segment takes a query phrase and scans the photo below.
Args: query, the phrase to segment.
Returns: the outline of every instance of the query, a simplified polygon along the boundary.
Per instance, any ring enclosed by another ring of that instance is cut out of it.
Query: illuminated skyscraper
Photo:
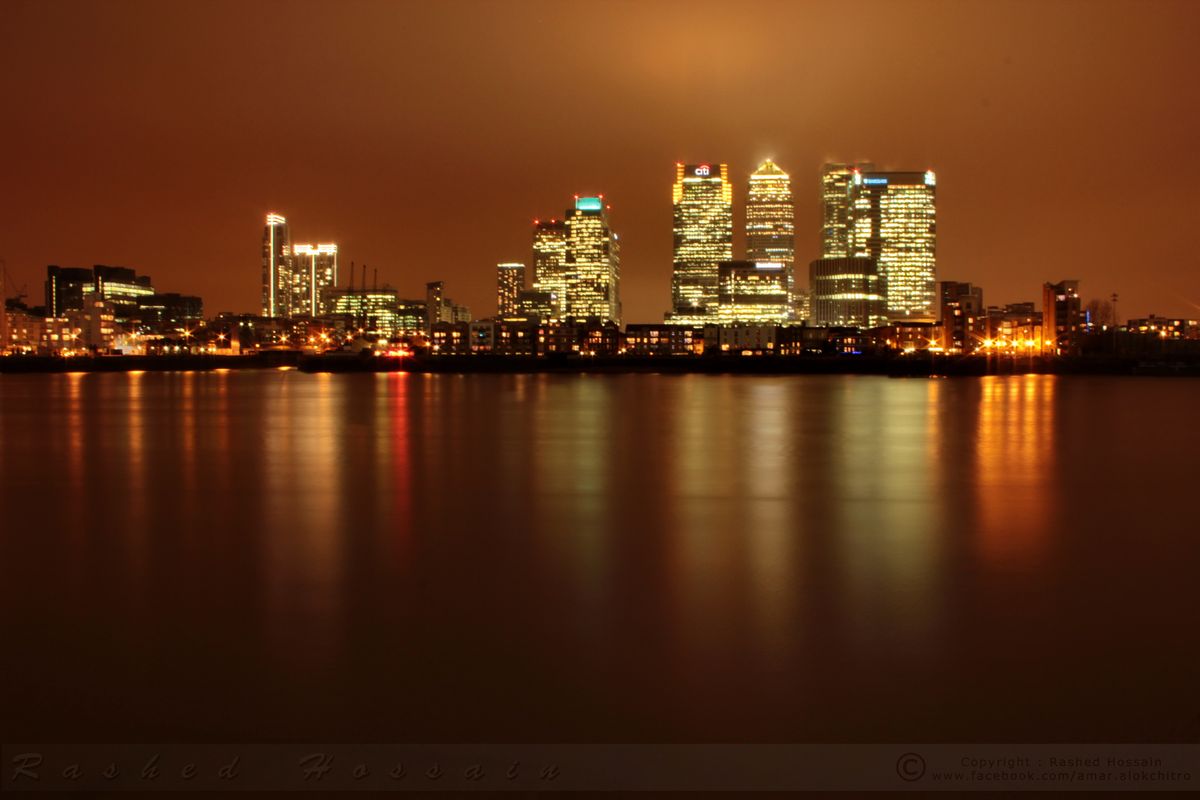
[[[822,172],[822,204],[823,208],[822,253],[824,258],[837,258],[851,256],[851,227],[853,178],[855,172],[872,172],[875,166],[867,161],[854,164],[828,163],[824,165]]]
[[[567,241],[567,227],[565,221],[555,220],[534,220],[533,250],[534,290],[551,294],[555,316],[563,316],[567,285],[567,267],[566,263]]]
[[[765,323],[782,324],[788,321],[791,315],[790,281],[786,265],[777,262],[727,261],[718,264],[719,284],[719,302],[715,321],[722,324],[735,323]]]
[[[886,303],[883,280],[874,261],[869,258],[839,257],[818,259],[810,263],[810,277],[812,317],[816,326],[846,326],[868,329],[886,324]]]
[[[747,260],[780,263],[790,269],[794,259],[795,242],[794,231],[795,210],[789,175],[769,159],[761,164],[755,172],[750,175],[746,214]]]
[[[732,190],[726,164],[677,164],[673,193],[674,215],[674,255],[671,322],[702,322],[709,313],[715,314],[718,301],[718,263],[732,259]]]
[[[748,261],[783,264],[788,284],[789,306],[794,310],[802,298],[798,278],[794,271],[795,236],[794,231],[795,210],[790,177],[769,158],[750,175],[746,211],[746,248]],[[793,312],[788,318],[797,316]]]
[[[497,264],[497,312],[500,317],[516,315],[518,308],[518,298],[525,288],[525,264],[518,262],[508,262]]]
[[[328,290],[336,287],[338,279],[338,248],[336,244],[297,244],[292,247],[292,293],[288,316],[305,315],[317,316],[332,313],[332,304],[327,298]]]
[[[272,317],[289,315],[292,291],[290,233],[286,218],[276,213],[267,213],[263,236],[262,247],[262,316]]]
[[[566,300],[564,306],[566,316],[579,318],[596,317],[602,322],[612,321],[621,324],[619,237],[611,229],[603,196],[595,197],[577,197],[573,209],[569,209],[566,220],[567,236],[566,264],[567,272]]]
[[[936,271],[936,175],[931,171],[921,172],[854,172],[851,191],[852,207],[851,255],[858,257],[870,257],[875,261],[886,285],[887,313],[890,319],[915,320],[935,320],[937,313],[935,277]]]

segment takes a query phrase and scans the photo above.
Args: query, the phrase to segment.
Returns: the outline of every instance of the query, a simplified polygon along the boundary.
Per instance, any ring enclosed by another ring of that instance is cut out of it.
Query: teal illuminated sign
[[[599,197],[581,197],[576,199],[575,208],[581,211],[599,211],[603,210],[603,200]]]

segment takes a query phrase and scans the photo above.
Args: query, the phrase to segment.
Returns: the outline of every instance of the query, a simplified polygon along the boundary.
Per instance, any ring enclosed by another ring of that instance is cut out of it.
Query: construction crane
[[[9,287],[13,285],[10,274],[8,274],[6,261],[0,257],[0,307],[7,308],[7,300],[10,299],[7,293]],[[27,285],[21,285],[11,299],[15,300],[19,303],[27,297]]]

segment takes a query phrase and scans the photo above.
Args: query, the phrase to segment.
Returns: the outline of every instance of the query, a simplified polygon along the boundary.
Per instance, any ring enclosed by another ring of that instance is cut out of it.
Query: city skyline
[[[854,61],[835,73],[839,45],[824,36],[835,12],[817,5],[740,7],[664,4],[640,12],[636,26],[546,3],[500,9],[472,3],[449,9],[355,4],[337,13],[311,4],[298,14],[215,2],[202,6],[130,3],[110,8],[49,2],[11,4],[10,23],[22,33],[3,54],[3,87],[17,109],[5,136],[19,158],[7,159],[0,211],[0,250],[15,288],[36,292],[47,264],[123,264],[152,275],[162,288],[201,295],[210,310],[255,311],[259,280],[246,244],[258,238],[262,213],[273,208],[304,224],[303,241],[339,242],[341,260],[369,264],[406,295],[418,296],[425,281],[442,277],[472,309],[493,305],[492,266],[527,252],[529,219],[578,192],[602,190],[619,212],[625,320],[658,320],[670,301],[670,208],[663,170],[675,163],[720,158],[734,177],[735,257],[742,245],[746,175],[769,156],[791,174],[797,209],[797,260],[801,267],[820,254],[820,198],[814,190],[823,162],[874,159],[879,170],[934,168],[939,176],[939,276],[985,285],[994,303],[1034,300],[1047,275],[1080,278],[1086,300],[1118,292],[1130,312],[1195,317],[1200,285],[1195,257],[1174,252],[1168,238],[1140,235],[1129,220],[1151,220],[1164,229],[1187,229],[1198,212],[1187,189],[1200,175],[1192,144],[1200,133],[1200,114],[1173,89],[1188,68],[1195,4],[1156,2],[1154,15],[1132,3],[1054,3],[1005,12],[939,4],[861,4],[838,18],[847,29],[895,31],[872,47],[889,69],[869,72]],[[338,43],[284,69],[261,61],[260,42],[271,27],[290,41],[322,33]],[[330,109],[299,127],[256,122],[263,83],[269,81],[281,105],[302,108],[323,97]],[[686,33],[685,13],[706,13],[727,32],[731,53],[715,59]],[[597,96],[622,111],[572,128],[570,145],[561,140],[562,123],[580,119]],[[757,47],[764,17],[789,33],[792,47]],[[791,75],[785,93],[753,91],[769,75]],[[423,42],[450,17],[459,25],[453,41]],[[495,63],[507,89],[496,93],[497,80],[479,63]],[[178,32],[170,47],[150,33],[161,28]],[[181,224],[192,234],[188,248],[176,246]],[[1170,180],[1144,165],[1161,157]],[[569,47],[557,33],[578,30]],[[866,123],[849,111],[868,108]]]
[[[1199,65],[1200,0],[232,0],[2,0],[0,186],[0,601],[7,609],[1,790],[599,792],[1200,790],[1197,589],[1192,457],[1200,446],[1200,256],[1185,244],[1200,218],[1200,108],[1185,87]]]
[[[946,279],[938,268],[936,253],[935,170],[881,170],[870,160],[846,163],[830,162],[822,164],[817,187],[821,210],[818,240],[819,258],[878,258],[879,248],[906,253],[902,270],[919,274],[892,283],[904,283],[904,296],[925,295],[924,313],[904,309],[886,314],[893,319],[938,321],[936,286]],[[791,177],[768,157],[748,174],[742,192],[727,163],[675,165],[674,201],[678,231],[680,203],[688,180],[699,183],[713,182],[716,194],[700,198],[701,213],[690,224],[702,240],[699,248],[721,259],[711,264],[714,298],[720,294],[716,280],[720,265],[738,259],[763,262],[771,247],[793,250],[779,260],[788,274],[789,312],[795,320],[822,326],[809,304],[813,288],[803,264],[795,268],[791,262],[806,257],[793,243],[803,238],[803,225],[789,226],[780,208],[795,208]],[[287,215],[268,210],[262,232],[261,314],[266,317],[292,317],[332,313],[334,304],[320,299],[325,291],[339,288],[337,243],[293,244]],[[609,205],[602,195],[584,198],[577,194],[563,219],[534,219],[533,245],[527,262],[502,262],[499,266],[526,264],[534,277],[523,282],[517,292],[549,292],[558,316],[583,316],[582,307],[597,308],[595,297],[569,311],[572,284],[579,295],[579,272],[569,262],[571,218],[596,215],[606,238],[611,238],[614,264],[609,280],[615,291],[605,289],[616,314],[600,309],[600,319],[621,321],[619,242],[608,223]],[[889,181],[904,193],[891,206],[900,208],[899,214],[880,211],[881,197],[889,192]],[[701,321],[667,310],[663,320],[688,325]],[[765,190],[759,182],[765,177],[782,185]],[[929,252],[916,256],[916,270],[910,262],[914,247]],[[671,281],[674,296],[679,273],[675,261]],[[284,295],[289,308],[271,309]],[[706,207],[711,199],[720,207],[715,216]],[[1111,296],[1097,293],[1090,299],[1105,303]],[[886,252],[879,270],[881,276],[888,272]],[[710,322],[721,322],[716,304]],[[897,247],[889,238],[910,239]],[[410,290],[408,286],[393,290],[398,296]],[[926,214],[931,221],[928,232],[924,230]],[[379,281],[379,267],[374,267],[374,281]]]
[[[865,314],[855,326],[868,329],[876,311],[816,310],[817,278],[835,264],[864,261],[879,277],[883,303],[879,319],[893,322],[942,323],[946,308],[938,299],[938,285],[963,283],[937,273],[936,172],[880,171],[870,162],[823,164],[818,189],[822,202],[821,253],[805,273],[793,268],[796,236],[790,176],[768,157],[748,177],[741,252],[732,248],[736,230],[731,200],[736,188],[727,164],[676,164],[673,190],[675,246],[671,294],[679,295],[680,287],[712,294],[712,300],[690,301],[663,314],[666,324],[691,325],[765,322],[837,327],[847,315]],[[620,242],[607,217],[611,207],[603,196],[575,196],[563,219],[534,220],[529,261],[534,278],[526,279],[526,261],[497,263],[495,313],[475,315],[478,320],[526,315],[622,323],[620,285]],[[292,244],[287,216],[272,210],[266,213],[261,243],[261,317],[285,320],[325,318],[350,302],[346,292],[367,291],[365,262],[360,277],[352,262],[347,285],[338,284],[338,244]],[[48,265],[44,299],[51,316],[60,316],[54,271],[82,275],[90,285],[93,270],[134,274],[133,269],[96,264],[92,269]],[[786,296],[785,307],[767,313],[764,298],[749,300],[757,312],[743,316],[748,306],[733,297],[750,287],[753,294],[774,292],[761,282],[777,266]],[[440,288],[431,302],[430,287],[445,287],[445,280],[426,282],[426,301],[446,310],[428,317],[428,321],[470,321],[469,306],[443,301]],[[1119,323],[1115,295],[1093,297],[1090,304]],[[400,302],[403,291],[390,285],[385,274],[383,294]],[[836,301],[867,299],[861,286]],[[1024,300],[991,308],[1023,307],[1033,301]],[[379,287],[379,267],[373,268],[372,286]],[[23,288],[13,300],[20,302],[30,297]],[[147,285],[132,294],[153,295]],[[97,288],[103,296],[103,280],[97,276]],[[1071,278],[1078,299],[1079,278]]]

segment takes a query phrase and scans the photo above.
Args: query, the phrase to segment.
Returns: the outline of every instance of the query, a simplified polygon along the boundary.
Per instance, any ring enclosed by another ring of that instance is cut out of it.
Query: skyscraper
[[[289,316],[298,315],[316,316],[331,313],[331,304],[327,298],[328,290],[336,287],[338,278],[338,247],[335,243],[316,244],[297,244],[292,247],[292,295],[289,307]]]
[[[447,309],[448,304],[446,299],[443,281],[426,282],[426,311],[427,321],[426,333],[431,332],[434,325],[440,322],[449,320]]]
[[[63,317],[68,310],[83,310],[85,296],[93,290],[95,278],[93,269],[64,267],[50,264],[47,268],[47,279],[45,285],[45,304],[47,316],[56,318]]]
[[[267,214],[262,243],[262,316],[272,317],[289,315],[292,290],[290,235],[289,228],[285,217],[273,212]]]
[[[796,318],[795,309],[802,296],[794,268],[795,237],[794,230],[795,210],[789,175],[776,165],[771,159],[767,159],[750,175],[746,211],[746,240],[747,260],[753,262],[765,262],[781,264],[787,279],[789,318]]]
[[[794,230],[795,212],[790,177],[771,160],[767,158],[750,177],[746,211],[747,260],[780,263],[790,268],[794,260],[795,241]]]
[[[854,172],[851,193],[852,203],[851,255],[858,257],[869,257],[875,260],[886,286],[887,312],[890,319],[911,320],[934,320],[937,313],[935,280],[936,270],[936,175],[931,171],[921,172]]]
[[[567,287],[567,267],[566,263],[567,241],[567,226],[563,220],[534,220],[533,251],[534,288],[537,291],[551,294],[554,316],[563,316]]]
[[[718,301],[718,263],[732,259],[732,188],[729,181],[727,164],[677,164],[673,193],[674,215],[674,253],[671,321],[685,323],[702,322],[709,313],[715,314]]]
[[[852,203],[851,194],[854,184],[854,172],[872,172],[875,166],[867,161],[853,164],[828,163],[823,166],[821,187],[823,214],[822,241],[822,253],[824,258],[838,258],[851,256],[851,225]]]
[[[569,209],[566,217],[567,239],[566,261],[567,277],[565,315],[578,318],[597,317],[603,322],[611,321],[621,324],[619,237],[611,229],[606,206],[602,196],[594,197],[577,197],[573,209]]]
[[[886,324],[886,303],[883,280],[874,261],[869,258],[840,257],[818,259],[810,263],[810,279],[812,315],[816,326],[847,326],[867,329]]]
[[[500,317],[516,315],[518,309],[518,298],[525,288],[525,264],[518,262],[506,262],[497,265],[497,312]]]
[[[779,262],[727,261],[718,264],[719,282],[719,301],[715,321],[722,324],[737,323],[757,323],[782,324],[791,317],[790,279],[786,266]]]

